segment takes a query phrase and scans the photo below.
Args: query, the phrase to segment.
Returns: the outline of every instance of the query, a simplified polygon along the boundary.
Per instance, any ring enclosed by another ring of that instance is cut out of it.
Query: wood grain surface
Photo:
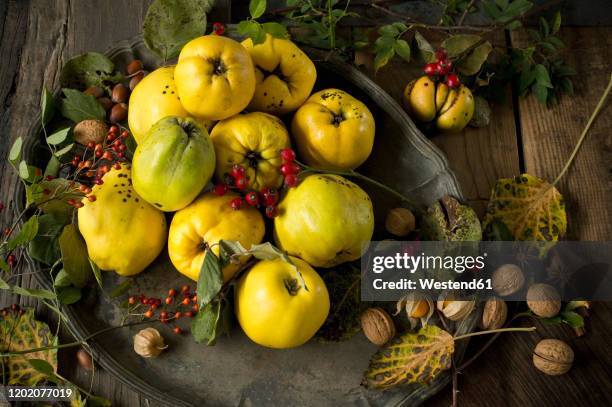
[[[571,49],[569,60],[579,73],[575,80],[576,97],[564,99],[549,110],[530,98],[521,101],[509,96],[507,103],[496,105],[493,110],[493,125],[483,129],[469,129],[458,135],[438,136],[433,140],[446,153],[470,204],[480,213],[484,211],[491,186],[497,178],[511,176],[524,171],[552,180],[563,165],[610,75],[612,28],[563,28],[561,37]],[[87,51],[103,51],[119,40],[130,38],[139,32],[149,0],[10,0],[0,2],[0,142],[0,157],[6,157],[13,139],[24,134],[37,114],[41,86],[56,87],[61,64],[72,56]],[[589,314],[586,336],[579,338],[568,327],[538,326],[537,333],[504,335],[459,377],[459,404],[465,406],[497,405],[516,406],[565,406],[609,405],[612,392],[612,303],[597,303]],[[612,121],[609,107],[591,132],[574,165],[558,187],[568,202],[570,238],[584,240],[612,240],[612,210],[609,197],[612,185]],[[77,366],[74,351],[60,351],[60,370],[62,374],[95,393],[108,398],[117,406],[151,406],[158,405],[103,371],[96,370],[94,377]],[[543,337],[563,338],[576,352],[576,363],[569,373],[560,377],[547,377],[532,368],[531,353],[536,342]],[[400,64],[394,64],[380,72],[376,80],[396,98],[413,74]],[[3,158],[0,162],[0,200],[8,206],[0,215],[2,230],[12,218],[10,185],[14,172]],[[230,1],[218,1],[212,21],[231,21]],[[448,388],[426,403],[432,406],[450,405],[452,391]],[[19,299],[2,292],[0,306],[11,304]],[[29,275],[16,276],[13,281],[33,286]],[[509,40],[515,45],[523,44],[524,38],[514,33]],[[470,348],[473,353],[484,340],[472,341]],[[39,316],[53,320],[43,309],[38,309]],[[21,298],[21,305],[36,305]]]

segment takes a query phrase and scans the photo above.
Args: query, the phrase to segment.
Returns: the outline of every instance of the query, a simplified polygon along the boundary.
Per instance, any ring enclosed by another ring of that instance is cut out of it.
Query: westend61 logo
[[[467,270],[475,270],[479,271],[485,269],[485,259],[487,253],[477,256],[464,256],[460,255],[456,256],[427,255],[423,252],[416,256],[408,253],[395,253],[395,256],[374,256],[372,263],[372,271],[377,274],[383,273],[386,270],[404,270],[412,274],[420,270],[425,270],[440,269],[451,270],[457,273],[462,273]]]
[[[483,298],[500,294],[493,290],[496,278],[498,283],[508,277],[503,270],[519,269],[525,283],[523,288],[503,298],[512,301],[525,301],[528,286],[535,283],[545,283],[557,289],[564,301],[578,299],[608,301],[612,300],[612,242],[484,242],[383,241],[369,243],[362,253],[361,264],[362,273],[361,286],[361,297],[363,301],[396,301],[413,291],[436,295],[451,291],[460,296],[469,295]]]

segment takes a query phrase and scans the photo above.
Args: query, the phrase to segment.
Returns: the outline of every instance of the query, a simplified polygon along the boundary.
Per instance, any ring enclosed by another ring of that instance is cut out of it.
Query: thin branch
[[[426,29],[441,31],[453,31],[457,30],[472,31],[476,31],[480,32],[487,28],[486,27],[468,26],[456,25],[458,26],[441,26],[424,24],[420,23],[409,16],[401,13],[396,12],[385,7],[379,5],[373,2],[370,6],[373,8],[393,17],[399,18],[415,26]]]
[[[460,27],[463,23],[470,9],[471,9],[475,2],[475,0],[471,0],[462,14],[458,22],[458,24]]]

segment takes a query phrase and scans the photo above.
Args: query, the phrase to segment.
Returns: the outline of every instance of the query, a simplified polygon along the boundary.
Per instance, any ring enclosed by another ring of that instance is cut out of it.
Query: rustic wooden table
[[[561,37],[570,49],[569,61],[578,71],[575,81],[576,94],[547,110],[532,98],[518,99],[515,95],[493,108],[493,123],[484,129],[469,129],[457,135],[435,137],[434,141],[446,154],[461,184],[467,201],[482,215],[492,186],[499,177],[509,177],[524,172],[552,180],[559,171],[574,145],[583,126],[608,80],[612,61],[612,27],[562,28]],[[132,37],[139,32],[149,1],[135,0],[7,0],[0,2],[0,138],[0,157],[6,157],[13,139],[23,135],[37,113],[41,86],[56,87],[61,65],[72,56],[87,51],[103,51],[120,40]],[[537,333],[504,335],[459,377],[460,405],[556,406],[609,405],[612,394],[612,303],[596,303],[587,322],[587,334],[579,339],[568,327],[538,326]],[[612,188],[612,117],[608,106],[592,130],[568,175],[558,185],[566,200],[569,217],[569,238],[583,240],[610,240],[612,236],[612,206],[609,198]],[[531,353],[536,342],[545,336],[565,339],[576,352],[576,360],[571,371],[562,377],[547,377],[532,368]],[[156,405],[104,371],[97,371],[93,381],[93,391],[119,406]],[[375,80],[397,99],[411,75],[401,63],[395,63],[379,72]],[[60,352],[60,371],[83,386],[89,386],[90,374],[77,367],[73,352]],[[0,162],[1,200],[9,206],[11,178],[16,176],[3,158]],[[231,21],[230,1],[218,1],[212,21]],[[429,405],[450,405],[451,392],[449,388],[428,401]],[[524,38],[518,33],[498,40],[520,45]],[[10,220],[10,209],[0,213],[3,229]],[[3,294],[0,301],[2,307],[19,300]],[[35,285],[28,276],[22,276],[22,282]],[[21,305],[36,305],[22,298]],[[483,342],[473,340],[472,349]]]

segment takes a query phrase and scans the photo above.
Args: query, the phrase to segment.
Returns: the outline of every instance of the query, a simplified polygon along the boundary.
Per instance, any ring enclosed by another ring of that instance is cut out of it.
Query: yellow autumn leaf
[[[56,341],[47,324],[35,319],[34,308],[29,308],[22,314],[18,311],[8,311],[8,315],[0,317],[0,351],[4,353],[20,351],[57,345]],[[48,376],[38,371],[26,359],[35,359],[45,361],[52,367],[53,371],[57,371],[57,349],[41,351],[5,358],[3,362],[7,372],[9,385],[15,385],[34,386],[39,383],[46,380]]]
[[[567,226],[567,219],[563,197],[555,187],[543,179],[527,174],[523,174],[515,177],[499,179],[494,186],[483,223],[483,227],[486,236],[494,235],[494,224],[501,224],[505,226],[514,240],[556,241],[565,235]]]
[[[382,389],[413,383],[428,384],[440,373],[450,368],[454,351],[454,339],[448,332],[434,325],[422,327],[417,333],[407,333],[397,338],[389,344],[382,348],[371,358],[369,368],[364,374],[363,386]]]

